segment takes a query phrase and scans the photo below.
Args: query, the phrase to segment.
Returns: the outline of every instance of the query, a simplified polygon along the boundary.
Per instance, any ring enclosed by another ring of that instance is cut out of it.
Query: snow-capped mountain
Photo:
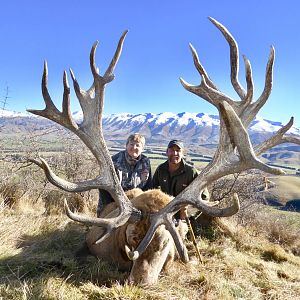
[[[150,113],[133,114],[129,113],[123,113],[107,115],[103,116],[103,123],[104,133],[106,137],[112,140],[122,140],[126,139],[128,135],[135,132],[139,132],[146,136],[147,140],[155,142],[166,140],[173,138],[179,138],[189,143],[206,144],[214,144],[218,142],[219,126],[219,116],[203,113],[194,113],[184,112],[176,114],[171,112],[165,112],[156,114]],[[26,113],[11,112],[0,109],[0,125],[4,128],[10,124],[9,130],[13,130],[13,126],[20,127],[24,127],[29,126],[34,130],[45,128],[50,126],[51,122],[39,117]],[[280,122],[266,120],[258,116],[250,125],[248,130],[253,143],[258,143],[270,136],[284,125]],[[72,115],[76,122],[80,123],[82,119],[82,112],[76,112]],[[290,134],[300,135],[300,129],[294,126],[287,132]]]
[[[10,118],[21,117],[26,117],[33,116],[31,115],[27,112],[20,112],[12,111],[1,109],[0,110],[0,118],[4,118],[6,117]]]
[[[169,112],[163,112],[165,113],[154,114],[150,113],[136,114],[125,113],[108,115],[103,117],[103,126],[106,132],[106,134],[113,135],[117,138],[120,132],[128,134],[134,132],[142,132],[148,139],[157,140],[162,139],[179,138],[190,143],[198,143],[203,144],[218,143],[219,125],[220,121],[219,116],[202,113],[194,113],[184,112],[177,114]],[[248,130],[251,138],[254,143],[258,143],[266,139],[285,125],[280,122],[276,122],[257,117],[250,125]],[[290,134],[300,135],[300,129],[294,126],[287,132]]]

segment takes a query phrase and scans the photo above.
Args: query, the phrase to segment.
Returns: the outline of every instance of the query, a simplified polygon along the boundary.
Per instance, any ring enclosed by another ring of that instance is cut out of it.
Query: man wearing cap
[[[168,160],[157,167],[153,177],[152,183],[152,187],[161,189],[164,192],[172,196],[176,196],[183,190],[197,177],[198,173],[197,169],[186,162],[183,157],[184,155],[184,149],[183,142],[179,140],[174,139],[169,142],[166,153],[168,158]],[[175,214],[175,219],[179,219],[184,220],[187,216],[186,209],[184,208]],[[207,191],[202,193],[202,198],[205,198]]]

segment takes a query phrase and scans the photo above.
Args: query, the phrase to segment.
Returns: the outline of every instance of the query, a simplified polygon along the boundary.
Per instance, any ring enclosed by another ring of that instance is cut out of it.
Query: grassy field
[[[248,227],[238,225],[233,217],[222,222],[223,226],[214,228],[196,239],[205,263],[194,263],[184,264],[176,261],[167,272],[162,274],[157,285],[145,287],[130,286],[126,282],[127,273],[121,273],[104,262],[92,257],[81,263],[76,261],[74,254],[84,240],[85,228],[71,221],[63,214],[59,213],[47,215],[44,214],[45,207],[42,201],[33,203],[25,197],[15,203],[13,208],[4,207],[0,212],[0,299],[132,299],[162,300],[173,299],[279,299],[299,299],[300,289],[300,269],[299,236],[296,231],[289,230],[286,224],[282,222],[281,233],[274,232],[269,212],[260,210],[259,219],[264,221],[263,231],[261,222]],[[190,256],[196,255],[191,241],[186,241]],[[286,236],[285,240],[273,242],[278,236]],[[86,213],[93,214],[93,205]],[[267,225],[271,227],[266,231]]]
[[[145,287],[130,286],[126,281],[127,273],[121,273],[100,259],[90,257],[84,262],[78,262],[74,255],[84,240],[86,228],[69,220],[64,214],[61,199],[67,196],[77,209],[88,215],[95,215],[98,194],[84,194],[80,199],[73,199],[73,194],[58,192],[45,178],[43,172],[35,166],[28,166],[21,162],[3,159],[0,165],[1,182],[0,188],[0,299],[114,299],[145,299],[149,300],[190,299],[224,300],[239,299],[282,299],[291,300],[299,299],[300,291],[300,214],[269,206],[244,202],[239,215],[222,221],[208,228],[198,230],[197,243],[205,262],[184,264],[178,261],[173,264],[167,273],[162,274],[157,285]],[[47,144],[39,146],[43,156],[47,157],[55,171],[72,181],[92,178],[98,172],[89,155],[71,143],[65,151],[55,151]],[[269,189],[260,193],[268,193],[283,206],[289,201],[300,199],[300,177],[287,175],[279,177],[267,177],[271,183]],[[146,155],[150,157],[153,172],[158,165],[166,160],[164,147],[152,147],[146,149]],[[186,157],[199,169],[206,165],[210,155],[203,155],[190,151]],[[28,144],[22,152],[16,150],[15,154],[23,156],[29,155],[32,144]],[[195,256],[195,251],[191,242],[186,240],[190,257]],[[123,149],[110,147],[111,155]]]

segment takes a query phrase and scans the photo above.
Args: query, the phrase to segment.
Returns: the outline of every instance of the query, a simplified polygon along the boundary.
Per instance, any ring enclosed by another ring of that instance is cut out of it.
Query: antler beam
[[[117,48],[109,66],[103,76],[100,75],[95,63],[95,55],[98,42],[95,42],[90,53],[90,64],[91,70],[94,80],[90,89],[86,91],[82,90],[79,85],[72,70],[70,70],[75,92],[83,112],[83,120],[81,124],[77,124],[72,117],[70,107],[70,90],[65,70],[63,78],[64,89],[62,107],[62,112],[57,109],[50,96],[48,89],[48,68],[45,61],[42,82],[42,92],[45,104],[44,110],[28,110],[28,112],[44,117],[55,122],[71,131],[81,139],[90,150],[98,162],[100,171],[100,175],[93,179],[75,183],[69,182],[56,175],[51,169],[44,159],[31,159],[29,160],[43,169],[48,180],[56,186],[66,191],[75,192],[101,188],[107,190],[118,204],[120,208],[120,214],[116,217],[109,220],[93,218],[92,223],[93,221],[107,229],[105,237],[107,237],[113,229],[122,225],[128,221],[140,220],[141,216],[141,212],[134,208],[126,196],[119,182],[119,180],[115,172],[113,164],[103,136],[102,127],[102,117],[104,102],[104,92],[106,84],[112,81],[115,78],[113,73],[120,56],[127,31],[125,31],[120,38]]]
[[[191,205],[211,216],[221,217],[233,215],[239,210],[239,203],[237,194],[233,196],[233,203],[230,207],[223,209],[208,206],[205,202],[201,200],[200,194],[203,189],[214,181],[226,175],[237,173],[250,169],[258,169],[273,174],[279,175],[284,173],[281,169],[273,167],[267,165],[257,158],[257,155],[278,144],[286,142],[290,142],[300,144],[299,137],[283,136],[293,124],[293,119],[275,135],[271,138],[263,143],[254,150],[247,131],[248,126],[255,117],[261,108],[266,102],[271,92],[273,77],[273,68],[275,55],[275,51],[272,46],[267,65],[264,90],[258,100],[253,101],[253,83],[251,66],[249,60],[244,56],[244,60],[246,71],[246,76],[247,90],[245,91],[238,80],[239,64],[238,47],[236,41],[226,28],[214,19],[209,17],[210,21],[221,31],[228,43],[230,48],[231,82],[241,101],[236,101],[218,90],[216,86],[211,80],[202,64],[200,62],[196,51],[192,45],[190,45],[194,64],[201,77],[201,81],[200,85],[194,86],[189,84],[180,78],[181,83],[186,90],[197,95],[212,104],[218,109],[220,117],[220,132],[219,145],[211,162],[203,169],[195,180],[163,209],[151,216],[151,225],[149,230],[144,239],[131,256],[138,257],[146,248],[150,242],[153,234],[158,226],[164,223],[172,235],[179,253],[183,261],[187,261],[187,256],[182,242],[172,224],[172,216],[181,208],[187,205]]]

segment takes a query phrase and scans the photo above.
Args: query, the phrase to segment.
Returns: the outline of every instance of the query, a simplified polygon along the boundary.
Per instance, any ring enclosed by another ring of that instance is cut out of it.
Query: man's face
[[[141,142],[135,141],[129,141],[129,142],[126,147],[127,153],[128,151],[129,156],[135,159],[137,159],[141,154],[143,150],[143,144]]]
[[[167,151],[168,161],[173,164],[179,164],[181,161],[183,157],[183,149],[180,148],[176,145],[173,146],[167,149]]]

